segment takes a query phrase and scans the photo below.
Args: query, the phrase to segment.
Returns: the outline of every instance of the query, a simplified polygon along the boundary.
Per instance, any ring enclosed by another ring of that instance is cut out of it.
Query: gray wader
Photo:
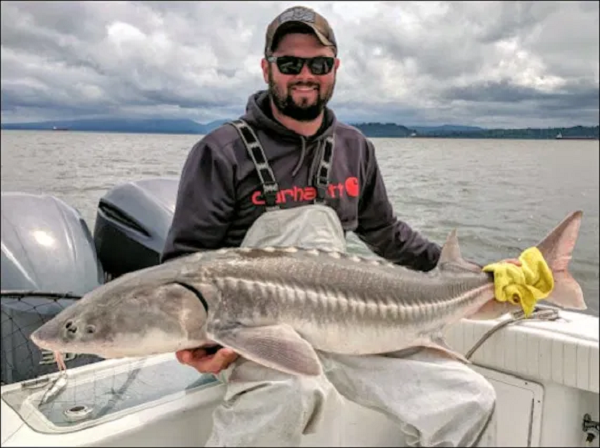
[[[218,405],[213,416],[213,430],[205,446],[300,446],[302,434],[310,434],[322,429],[323,420],[334,421],[343,402],[341,396],[358,404],[383,413],[395,421],[406,435],[405,442],[408,446],[494,446],[495,436],[494,414],[495,390],[485,378],[460,362],[441,357],[427,350],[403,354],[363,356],[359,357],[318,353],[323,364],[324,375],[314,378],[288,375],[240,358],[219,375],[226,386],[224,402]],[[343,228],[335,211],[324,203],[330,163],[333,156],[333,140],[326,140],[315,182],[317,197],[312,204],[285,210],[278,207],[275,200],[278,186],[257,137],[247,124],[240,120],[233,123],[239,131],[259,173],[267,208],[248,231],[241,246],[296,245],[315,247],[332,247],[346,251],[346,243]],[[335,424],[326,431],[334,433],[343,429]],[[376,427],[364,431],[377,431]]]

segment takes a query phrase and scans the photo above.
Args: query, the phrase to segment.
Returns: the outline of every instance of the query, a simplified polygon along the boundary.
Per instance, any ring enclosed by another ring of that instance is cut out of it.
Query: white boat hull
[[[45,389],[29,391],[19,383],[2,387],[1,420],[2,447],[33,446],[43,447],[92,446],[114,447],[147,446],[204,446],[210,432],[212,411],[222,398],[225,387],[210,376],[201,376],[188,367],[179,365],[172,354],[139,360],[104,361],[70,370],[69,384],[64,392],[42,410],[36,406]],[[560,311],[561,319],[549,322],[527,321],[505,327],[488,339],[475,353],[472,359],[475,368],[486,376],[496,389],[498,398],[495,420],[498,446],[584,446],[586,435],[582,429],[584,415],[589,414],[594,421],[599,420],[598,317]],[[330,415],[321,432],[303,437],[303,446],[404,446],[404,438],[399,428],[385,416],[347,401],[343,407]],[[497,321],[472,321],[464,320],[448,332],[448,343],[464,355]],[[72,423],[64,423],[64,408],[93,403],[107,410],[103,417]],[[123,391],[116,399],[113,393],[115,389]],[[599,446],[597,437],[589,446]],[[164,388],[159,385],[167,383],[171,385]]]

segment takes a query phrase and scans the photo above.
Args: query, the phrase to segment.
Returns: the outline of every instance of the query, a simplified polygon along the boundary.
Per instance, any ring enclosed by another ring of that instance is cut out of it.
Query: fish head
[[[198,290],[172,276],[155,276],[134,272],[100,286],[87,294],[74,304],[65,309],[32,333],[31,339],[39,348],[66,353],[93,354],[104,358],[137,357],[177,351],[184,348],[198,347],[204,338],[207,315],[207,307]]]

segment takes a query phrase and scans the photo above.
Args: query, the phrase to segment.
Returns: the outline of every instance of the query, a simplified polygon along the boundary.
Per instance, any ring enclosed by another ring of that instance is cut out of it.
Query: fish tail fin
[[[576,243],[583,215],[581,211],[575,211],[569,215],[550,232],[536,247],[541,253],[552,272],[553,282],[553,288],[546,301],[565,309],[583,310],[587,308],[580,285],[572,276],[568,269],[574,247]],[[492,299],[487,302],[474,312],[466,316],[469,319],[480,320],[495,319],[500,316],[520,309],[520,307],[508,301],[502,302]]]
[[[587,308],[581,287],[568,270],[573,250],[577,240],[583,214],[583,211],[575,211],[569,215],[548,234],[536,247],[542,254],[552,272],[554,280],[554,287],[551,293],[545,300],[562,308],[569,309],[583,310]]]

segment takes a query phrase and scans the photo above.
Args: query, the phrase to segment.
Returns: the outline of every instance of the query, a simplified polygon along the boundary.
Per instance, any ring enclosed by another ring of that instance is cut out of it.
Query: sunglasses
[[[292,56],[280,56],[278,57],[272,56],[266,59],[270,62],[275,62],[280,72],[285,75],[298,75],[306,63],[311,73],[318,76],[330,73],[333,68],[335,60],[333,57],[320,56],[311,58],[304,58]]]

